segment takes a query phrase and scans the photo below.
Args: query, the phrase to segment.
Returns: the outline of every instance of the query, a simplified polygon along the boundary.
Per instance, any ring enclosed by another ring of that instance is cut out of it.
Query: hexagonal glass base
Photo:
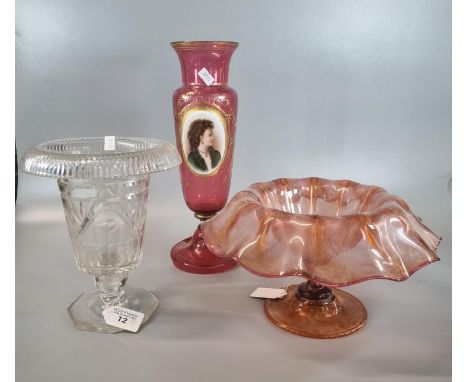
[[[81,294],[68,308],[68,312],[76,329],[86,331],[105,333],[111,334],[123,331],[122,329],[109,325],[105,322],[102,314],[104,306],[100,296],[100,292],[96,289]],[[126,299],[126,303],[122,306],[145,314],[142,324],[143,326],[148,320],[157,310],[159,302],[153,294],[145,289],[137,288],[125,287],[125,293],[123,298]]]

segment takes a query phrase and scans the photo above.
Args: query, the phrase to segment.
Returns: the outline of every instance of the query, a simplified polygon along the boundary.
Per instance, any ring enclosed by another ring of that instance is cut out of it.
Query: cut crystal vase
[[[264,310],[267,317],[276,325],[295,334],[317,338],[333,338],[348,335],[362,328],[367,319],[367,312],[363,304],[355,297],[339,288],[373,279],[405,280],[418,270],[439,259],[435,254],[441,238],[424,225],[403,200],[379,187],[360,184],[347,180],[331,180],[316,178],[299,179],[279,179],[269,182],[255,184],[235,195],[221,212],[201,226],[206,244],[215,254],[236,259],[242,266],[253,273],[266,277],[303,276],[307,281],[301,284],[289,286],[283,299],[265,300]]]
[[[103,138],[82,138],[60,139],[40,144],[30,149],[23,157],[21,167],[24,172],[36,175],[57,178],[65,213],[66,220],[78,269],[93,276],[97,289],[82,294],[69,306],[68,311],[76,329],[107,333],[115,333],[123,330],[105,323],[103,316],[103,310],[116,306],[120,306],[144,313],[144,324],[158,308],[158,301],[152,293],[144,289],[130,287],[126,286],[129,271],[141,264],[143,253],[142,249],[148,197],[150,174],[177,166],[180,162],[180,158],[174,146],[164,141],[146,138],[120,137],[110,137],[111,143]]]
[[[173,104],[177,145],[182,161],[180,168],[181,181],[185,202],[199,220],[204,221],[214,216],[227,202],[231,179],[237,111],[237,93],[228,84],[228,78],[230,59],[239,43],[223,41],[194,41],[190,42],[175,42],[171,44],[178,56],[181,67],[183,85],[174,91]],[[198,227],[193,235],[176,244],[171,251],[171,258],[177,268],[187,272],[204,274],[222,272],[235,266],[236,262],[229,258],[221,258],[212,253],[205,245],[202,232]]]

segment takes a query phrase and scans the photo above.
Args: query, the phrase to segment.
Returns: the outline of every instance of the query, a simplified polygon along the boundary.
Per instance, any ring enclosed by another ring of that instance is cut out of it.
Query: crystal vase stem
[[[124,272],[120,273],[115,273],[109,274],[95,275],[95,283],[100,293],[100,297],[104,305],[102,309],[107,309],[114,306],[122,306],[126,304],[127,300],[125,296],[125,292],[124,287],[126,285],[128,278],[128,272]]]

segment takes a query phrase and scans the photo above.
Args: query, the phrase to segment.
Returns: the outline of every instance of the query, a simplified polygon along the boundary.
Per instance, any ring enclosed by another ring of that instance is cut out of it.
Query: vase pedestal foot
[[[123,331],[123,329],[109,325],[105,321],[102,314],[104,308],[104,304],[102,300],[100,291],[96,289],[81,294],[68,308],[69,315],[74,325],[75,329],[79,330],[111,334]],[[143,326],[156,311],[160,303],[153,294],[145,289],[137,288],[125,287],[125,292],[122,297],[126,302],[122,305],[126,308],[140,312],[145,315],[141,324]]]
[[[355,297],[348,293],[338,289],[331,289],[320,287],[323,289],[328,289],[329,293],[319,293],[321,300],[315,300],[307,298],[300,298],[305,295],[297,289],[303,289],[304,284],[288,287],[286,296],[281,299],[271,300],[265,300],[264,305],[264,311],[268,319],[281,328],[295,334],[307,337],[323,339],[337,338],[351,334],[363,327],[367,319],[367,312],[363,304]]]
[[[200,274],[210,274],[223,272],[232,268],[237,265],[237,262],[231,258],[225,258],[219,257],[214,254],[206,247],[200,227],[198,227],[193,236],[185,239],[175,245],[171,251],[171,256],[173,264],[179,269],[186,272]]]

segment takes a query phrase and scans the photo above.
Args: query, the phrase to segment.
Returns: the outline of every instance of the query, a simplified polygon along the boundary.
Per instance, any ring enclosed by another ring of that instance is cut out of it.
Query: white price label
[[[255,298],[274,299],[282,298],[287,294],[285,290],[286,289],[268,288],[257,288],[250,296]]]
[[[210,74],[206,68],[202,68],[198,73],[198,76],[204,81],[207,86],[209,86],[215,81],[214,77]]]
[[[104,139],[104,150],[106,151],[115,150],[115,136],[105,136]]]
[[[103,311],[103,316],[106,323],[113,326],[133,332],[137,332],[141,324],[145,314],[123,307],[116,306],[107,309]]]

